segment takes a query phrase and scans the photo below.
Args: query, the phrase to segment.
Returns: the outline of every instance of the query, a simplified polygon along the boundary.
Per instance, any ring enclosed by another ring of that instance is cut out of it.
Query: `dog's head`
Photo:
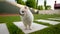
[[[28,7],[24,6],[26,7],[20,8],[20,15],[23,16],[25,15],[27,10],[28,10]]]

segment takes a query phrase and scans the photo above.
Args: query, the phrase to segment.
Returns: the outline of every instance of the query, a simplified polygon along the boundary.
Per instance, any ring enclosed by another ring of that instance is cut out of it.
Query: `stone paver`
[[[32,23],[31,29],[32,27],[32,30],[25,30],[25,28],[22,22],[14,22],[15,25],[19,28],[26,34],[33,32],[44,29],[45,28],[49,26],[40,25],[42,24]]]
[[[59,19],[57,18],[49,18],[47,19],[54,20],[60,20],[60,17]]]
[[[7,27],[5,23],[1,23],[3,24],[0,24],[0,34],[9,34],[8,28]]]
[[[59,24],[60,22],[53,21],[47,20],[39,19],[41,20],[37,20],[35,21],[47,23],[54,25]]]

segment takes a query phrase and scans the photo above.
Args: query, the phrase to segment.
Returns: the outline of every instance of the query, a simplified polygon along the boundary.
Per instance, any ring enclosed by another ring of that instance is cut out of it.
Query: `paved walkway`
[[[60,20],[60,18],[49,18],[47,19],[54,20]]]
[[[5,23],[1,23],[3,24],[0,24],[0,34],[9,34],[8,28],[7,27]]]
[[[25,30],[25,28],[22,22],[14,22],[15,25],[19,28],[26,34],[33,32],[44,29],[45,28],[47,28],[47,26],[35,23],[32,23],[32,27],[31,25],[32,30]]]
[[[47,20],[39,19],[41,20],[37,20],[35,21],[47,23],[54,25],[59,24],[60,22],[53,21]]]
[[[13,22],[16,26],[22,30],[25,34],[31,33],[36,31],[41,30],[48,27],[48,26],[43,25],[35,23],[32,23],[32,27],[31,25],[32,30],[25,30],[25,28],[22,22]],[[7,27],[5,23],[1,23],[0,26],[0,34],[9,34],[8,28]],[[53,21],[40,19],[41,20],[37,20],[35,21],[47,23],[54,25],[59,24],[60,22]]]

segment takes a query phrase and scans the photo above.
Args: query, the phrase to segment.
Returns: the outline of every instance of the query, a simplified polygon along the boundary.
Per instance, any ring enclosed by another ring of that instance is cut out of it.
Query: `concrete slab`
[[[19,28],[26,34],[33,32],[40,30],[41,30],[48,27],[49,26],[40,25],[42,24],[32,23],[31,29],[32,27],[32,30],[25,30],[25,28],[22,22],[12,22]]]
[[[47,19],[54,20],[60,20],[60,18],[49,18]]]
[[[1,23],[3,24],[0,24],[0,34],[9,34],[8,28],[7,27],[5,23]]]
[[[54,25],[59,24],[60,22],[53,21],[47,20],[39,19],[41,20],[37,20],[35,21],[47,23]]]

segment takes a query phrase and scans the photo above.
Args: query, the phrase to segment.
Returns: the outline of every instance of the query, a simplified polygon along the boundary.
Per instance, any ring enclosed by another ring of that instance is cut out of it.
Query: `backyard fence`
[[[6,2],[2,1],[4,2],[0,2],[0,14],[4,14],[2,13],[9,14],[18,14],[20,9],[19,6],[22,6],[18,4],[14,5],[10,3]],[[37,13],[40,14],[60,14],[60,10],[41,10]],[[34,12],[34,11],[33,10],[33,12]]]
[[[54,10],[41,10],[40,9],[39,14],[60,14],[60,10],[58,9]]]

